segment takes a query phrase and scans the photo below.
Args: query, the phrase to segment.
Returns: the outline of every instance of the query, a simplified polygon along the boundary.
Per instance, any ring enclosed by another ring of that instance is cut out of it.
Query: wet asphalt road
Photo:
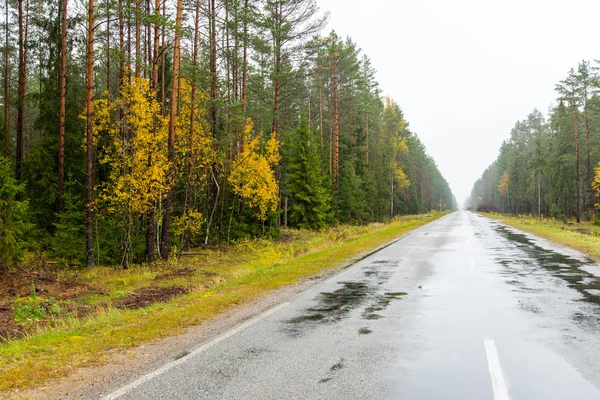
[[[419,229],[402,240],[319,284],[266,314],[258,317],[198,348],[190,350],[190,354],[106,397],[126,399],[464,399],[600,399],[600,284],[594,274],[600,275],[600,269],[577,253],[559,248],[472,213],[457,212]]]

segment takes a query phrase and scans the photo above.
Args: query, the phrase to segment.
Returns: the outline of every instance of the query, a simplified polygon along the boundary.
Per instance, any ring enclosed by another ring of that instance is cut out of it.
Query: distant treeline
[[[556,85],[557,100],[546,119],[539,110],[534,110],[525,120],[517,122],[511,132],[510,138],[502,144],[498,158],[489,166],[474,186],[466,205],[475,209],[496,210],[506,213],[539,215],[557,218],[570,218],[590,220],[597,214],[600,185],[600,170],[598,166],[600,159],[600,65],[596,62],[581,61],[577,69],[571,69],[567,77]]]
[[[3,154],[0,185],[0,216],[0,264],[12,264],[25,247],[75,265],[112,264],[151,261],[192,246],[261,235],[278,236],[281,226],[317,228],[336,223],[363,223],[388,220],[396,216],[454,207],[454,199],[447,183],[415,133],[411,132],[397,103],[382,97],[371,63],[356,44],[333,33],[318,36],[327,21],[313,0],[224,0],[194,1],[88,0],[84,2],[17,0],[4,3],[4,73]]]

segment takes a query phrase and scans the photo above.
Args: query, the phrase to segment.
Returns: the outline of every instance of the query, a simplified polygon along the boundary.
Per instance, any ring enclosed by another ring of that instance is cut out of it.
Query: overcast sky
[[[582,59],[600,58],[599,36],[596,20],[600,12],[600,2],[591,0],[498,0],[316,0],[322,10],[331,12],[330,22],[324,34],[333,29],[341,36],[350,36],[370,59],[377,70],[377,78],[385,95],[394,98],[403,110],[412,130],[417,133],[438,165],[460,203],[469,195],[474,182],[495,159],[502,141],[507,138],[516,121],[523,119],[536,107],[545,114],[555,99],[554,86]]]

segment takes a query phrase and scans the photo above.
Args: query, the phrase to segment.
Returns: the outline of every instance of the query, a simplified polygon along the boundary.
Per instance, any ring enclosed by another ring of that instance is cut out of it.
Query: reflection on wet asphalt
[[[368,320],[376,320],[382,318],[381,312],[385,310],[393,300],[399,299],[406,292],[389,292],[381,290],[381,286],[388,281],[393,274],[393,270],[398,266],[398,260],[377,260],[363,267],[363,281],[338,282],[338,288],[330,292],[321,292],[314,301],[315,304],[305,309],[302,314],[287,320],[288,325],[284,329],[292,336],[299,336],[321,324],[330,324],[338,322],[349,315],[351,311],[358,308],[362,309],[361,318]],[[363,328],[362,334],[371,332],[368,328]]]
[[[595,335],[600,331],[600,280],[598,276],[599,269],[594,261],[580,254],[568,255],[540,245],[539,240],[494,222],[493,229],[509,242],[510,246],[494,250],[494,257],[506,269],[501,273],[506,277],[506,281],[518,295],[520,308],[536,314],[544,314],[547,318],[560,316],[562,320],[569,318],[579,327]],[[564,304],[549,305],[554,303],[546,299],[551,295],[557,300],[564,300],[567,304],[581,302],[585,303],[575,307],[569,307]],[[572,328],[565,325],[562,329],[566,332],[571,332]],[[571,338],[580,338],[569,334],[564,334],[568,341]],[[595,275],[588,271],[596,271]],[[567,292],[566,287],[572,289]]]
[[[418,303],[419,311],[408,310],[414,323],[402,339],[418,347],[417,352],[403,349],[397,364],[399,371],[392,379],[397,383],[387,392],[386,398],[422,399],[463,398],[495,398],[485,366],[489,360],[480,343],[491,340],[495,343],[510,399],[600,399],[600,366],[594,354],[600,343],[600,306],[595,292],[598,288],[600,268],[590,260],[578,253],[557,246],[475,214],[462,212],[454,215],[455,225],[450,234],[463,237],[463,241],[453,241],[440,248],[431,258],[437,269],[424,283],[426,296]],[[436,385],[429,384],[431,376],[436,376]]]
[[[506,275],[510,276],[514,275],[521,276],[531,274],[547,275],[548,271],[551,276],[563,279],[567,282],[568,286],[581,292],[583,301],[595,303],[600,305],[600,279],[581,268],[586,266],[595,267],[594,261],[585,257],[577,258],[550,250],[537,245],[533,239],[522,233],[518,233],[507,227],[496,224],[495,231],[516,245],[518,249],[526,253],[529,259],[511,257],[505,250],[498,253],[497,259],[501,264],[507,267]],[[526,286],[527,282],[514,279],[509,283],[521,286],[521,291],[542,291],[543,289],[534,289]],[[521,272],[524,266],[529,266],[528,273]],[[535,270],[540,267],[544,269],[540,271]]]
[[[600,363],[597,356],[600,343],[600,267],[578,253],[554,245],[472,213],[456,212],[417,230],[405,238],[291,299],[288,305],[222,340],[127,393],[123,398],[234,399],[401,399],[405,400],[462,399],[500,399],[504,389],[510,399],[600,399]],[[492,386],[492,376],[505,387]]]

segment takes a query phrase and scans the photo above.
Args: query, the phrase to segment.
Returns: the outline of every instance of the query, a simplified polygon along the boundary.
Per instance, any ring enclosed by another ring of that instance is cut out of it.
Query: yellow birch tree
[[[206,93],[198,90],[192,96],[192,86],[189,80],[182,78],[180,86],[180,101],[176,135],[178,139],[175,144],[176,150],[177,175],[185,178],[185,195],[182,214],[173,218],[173,227],[175,235],[181,238],[182,245],[188,247],[190,242],[200,238],[202,227],[206,222],[206,218],[195,206],[195,200],[206,188],[212,165],[219,161],[214,146],[214,141],[210,132],[206,115],[208,97]]]
[[[243,133],[245,146],[234,161],[232,169],[228,179],[234,193],[240,196],[255,212],[257,218],[261,221],[265,221],[269,212],[276,211],[278,198],[278,187],[275,176],[275,167],[280,160],[279,145],[274,132],[262,147],[262,134],[252,137],[253,127],[253,121],[248,117]]]
[[[135,223],[143,218],[150,209],[164,198],[173,183],[168,180],[169,163],[167,158],[168,118],[162,115],[160,103],[156,99],[148,79],[132,76],[126,78],[118,98],[113,103],[104,98],[94,102],[94,113],[93,128],[96,139],[103,133],[108,139],[108,145],[104,146],[99,156],[99,163],[109,167],[109,177],[100,188],[97,204],[101,204],[108,213],[121,217],[122,225],[122,265],[127,268],[131,256],[132,230]],[[110,117],[120,115],[120,119]]]
[[[508,198],[509,188],[510,176],[508,172],[504,170],[504,172],[498,186],[498,190],[501,196],[502,196],[506,199],[506,203],[508,207],[509,205],[509,196]]]

